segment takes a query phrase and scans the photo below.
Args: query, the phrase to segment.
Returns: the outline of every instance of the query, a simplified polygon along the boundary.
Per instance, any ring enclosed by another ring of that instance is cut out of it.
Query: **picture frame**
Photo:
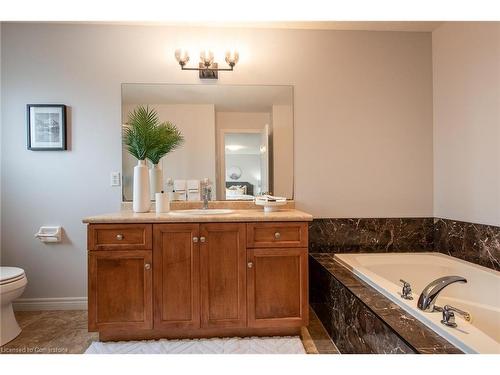
[[[67,150],[67,126],[66,105],[60,104],[27,104],[27,149],[33,151],[62,151]]]

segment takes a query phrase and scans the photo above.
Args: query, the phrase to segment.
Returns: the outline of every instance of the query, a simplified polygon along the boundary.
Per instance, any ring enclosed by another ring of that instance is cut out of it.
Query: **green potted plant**
[[[178,128],[173,123],[166,121],[168,122],[159,123],[155,128],[155,138],[158,144],[148,153],[147,158],[151,163],[153,167],[149,170],[150,178],[150,183],[151,199],[155,199],[155,193],[161,192],[163,189],[163,172],[159,165],[160,160],[166,155],[182,145],[184,141],[184,138]]]
[[[183,141],[182,135],[174,125],[169,123],[161,123],[155,110],[148,107],[139,106],[129,114],[127,123],[123,127],[123,144],[127,151],[138,160],[138,164],[134,167],[133,190],[133,208],[134,212],[145,212],[149,211],[151,203],[150,196],[151,195],[148,168],[145,159],[156,161],[156,165],[164,155],[180,145]],[[160,178],[160,187],[162,183]]]

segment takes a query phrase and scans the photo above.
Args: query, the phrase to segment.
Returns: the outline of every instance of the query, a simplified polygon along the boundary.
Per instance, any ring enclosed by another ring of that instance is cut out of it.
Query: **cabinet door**
[[[246,327],[246,237],[245,223],[213,223],[213,224],[200,224],[200,264],[201,286],[201,319],[202,327]]]
[[[248,249],[247,269],[248,273],[248,327],[291,327],[304,326],[308,324],[308,301],[307,248],[275,248],[273,249]]]
[[[154,248],[153,252],[154,268],[154,328],[199,328],[200,324],[199,263],[199,246],[198,242],[199,230],[199,224],[166,224],[154,226]]]
[[[89,290],[88,296],[89,322],[89,330],[93,331],[107,328],[120,329],[152,329],[152,288],[151,251],[136,250],[118,251],[89,251],[89,266],[88,270]]]

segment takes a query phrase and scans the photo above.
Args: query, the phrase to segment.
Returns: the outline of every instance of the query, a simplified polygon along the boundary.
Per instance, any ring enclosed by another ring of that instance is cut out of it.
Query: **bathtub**
[[[333,257],[341,264],[353,272],[364,281],[380,292],[441,336],[466,353],[500,353],[500,272],[499,272],[439,253],[390,253],[388,254],[337,254]],[[457,328],[448,327],[440,323],[442,316],[442,312],[423,312],[417,308],[418,297],[426,285],[437,278],[450,275],[463,276],[468,280],[468,284],[460,283],[451,284],[443,290],[436,300],[436,306],[443,306],[448,304],[466,311],[472,315],[472,322],[467,322],[456,313]],[[406,300],[401,298],[401,288],[400,278],[410,283],[413,291],[413,300]]]

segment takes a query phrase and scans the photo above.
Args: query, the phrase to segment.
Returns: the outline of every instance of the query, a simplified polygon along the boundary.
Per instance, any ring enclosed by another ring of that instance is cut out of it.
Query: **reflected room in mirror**
[[[212,200],[253,200],[256,195],[271,194],[293,200],[293,86],[235,85],[188,85],[166,84],[122,84],[122,124],[126,123],[130,113],[139,106],[145,106],[155,110],[161,122],[174,123],[184,137],[183,145],[163,157],[158,165],[162,170],[163,180],[160,185],[165,192],[171,192],[177,187],[186,185],[186,190],[208,179],[212,189]],[[122,155],[123,201],[132,201],[133,168],[138,162],[124,149]],[[197,200],[198,194],[173,194],[177,200]]]

